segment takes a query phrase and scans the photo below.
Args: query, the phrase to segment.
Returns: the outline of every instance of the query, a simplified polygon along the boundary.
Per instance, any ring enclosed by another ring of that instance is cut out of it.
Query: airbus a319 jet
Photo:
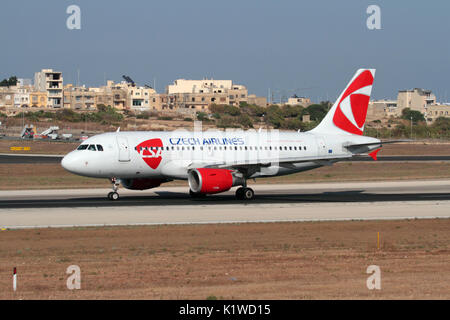
[[[118,188],[121,183],[126,189],[143,190],[157,187],[166,182],[174,180],[187,180],[190,188],[189,192],[192,197],[202,197],[227,191],[236,186],[236,199],[249,200],[254,198],[254,191],[247,186],[247,180],[262,177],[286,175],[309,170],[349,159],[356,155],[369,154],[374,160],[383,143],[379,139],[363,136],[364,125],[375,73],[375,69],[359,69],[318,126],[308,132],[285,132],[274,130],[249,130],[203,131],[199,130],[163,132],[159,131],[133,132],[112,132],[100,134],[89,138],[62,159],[61,165],[70,172],[83,176],[109,179],[112,183],[112,190],[108,195],[109,200],[119,200]]]

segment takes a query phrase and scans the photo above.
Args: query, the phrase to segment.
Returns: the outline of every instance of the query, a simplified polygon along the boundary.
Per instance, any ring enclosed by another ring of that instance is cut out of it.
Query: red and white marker
[[[14,267],[13,272],[13,291],[16,291],[17,285],[17,280],[16,267]]]

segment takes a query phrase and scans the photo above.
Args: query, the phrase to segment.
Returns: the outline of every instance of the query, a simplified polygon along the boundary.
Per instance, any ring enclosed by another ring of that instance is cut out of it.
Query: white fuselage
[[[187,179],[189,170],[193,168],[212,167],[228,167],[238,164],[240,168],[248,168],[246,178],[283,175],[308,170],[350,158],[354,155],[343,146],[348,144],[371,143],[380,141],[373,138],[354,135],[321,135],[310,132],[290,132],[241,130],[239,131],[217,131],[195,132],[182,131],[164,132],[113,132],[96,135],[84,141],[79,148],[84,150],[74,150],[64,157],[61,165],[70,172],[88,177],[125,179],[142,178],[152,178],[166,180]],[[265,164],[255,171],[253,164]]]

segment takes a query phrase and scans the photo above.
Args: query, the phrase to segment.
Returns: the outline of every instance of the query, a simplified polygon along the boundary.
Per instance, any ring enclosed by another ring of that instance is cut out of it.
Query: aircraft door
[[[324,139],[320,137],[318,138],[317,139],[318,149],[318,153],[320,156],[327,155],[327,147]]]
[[[119,150],[118,159],[119,162],[126,162],[130,161],[130,153],[128,141],[126,137],[122,137],[118,136],[117,138],[117,142]]]

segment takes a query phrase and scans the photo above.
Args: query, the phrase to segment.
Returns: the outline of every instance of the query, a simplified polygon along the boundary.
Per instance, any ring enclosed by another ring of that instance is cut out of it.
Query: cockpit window
[[[99,151],[103,151],[103,149],[102,145],[95,145],[97,146],[97,150]]]
[[[89,145],[88,150],[92,151],[96,151],[96,149],[95,145]]]
[[[88,146],[87,144],[83,144],[81,145],[76,149],[79,150],[85,150],[89,147]]]

